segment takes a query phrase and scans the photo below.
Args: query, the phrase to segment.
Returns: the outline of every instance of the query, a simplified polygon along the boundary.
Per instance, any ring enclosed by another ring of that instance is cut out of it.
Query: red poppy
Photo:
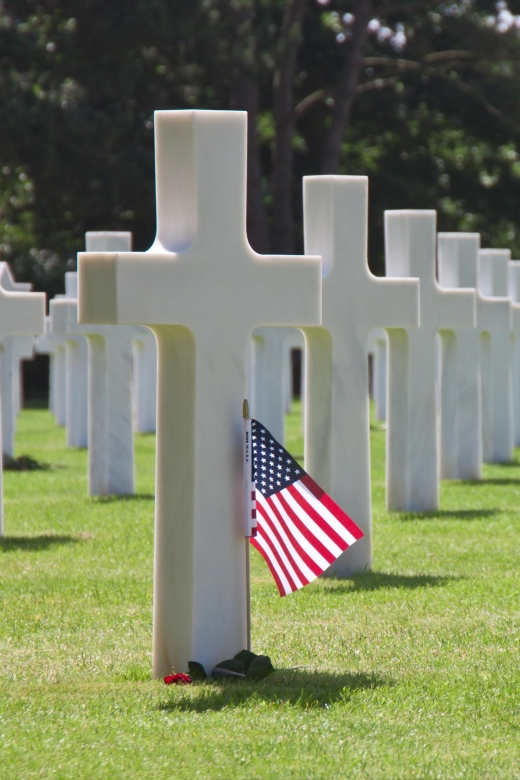
[[[189,684],[193,682],[192,678],[188,675],[183,673],[177,673],[164,677],[164,683],[168,685],[174,684],[178,685],[182,685]]]

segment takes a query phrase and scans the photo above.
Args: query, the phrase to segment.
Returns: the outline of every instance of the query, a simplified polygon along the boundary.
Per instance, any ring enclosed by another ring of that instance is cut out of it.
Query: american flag
[[[246,457],[246,464],[251,463],[250,482],[246,487],[250,517],[249,530],[250,542],[265,559],[275,580],[281,597],[301,588],[318,577],[351,545],[363,536],[362,532],[344,511],[323,491],[291,456],[257,420],[248,420],[250,432],[250,457]]]

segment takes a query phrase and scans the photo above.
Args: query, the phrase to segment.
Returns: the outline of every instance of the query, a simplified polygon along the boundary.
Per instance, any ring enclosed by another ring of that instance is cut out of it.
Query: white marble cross
[[[438,277],[440,286],[454,288],[472,288],[476,290],[477,328],[460,328],[442,334],[441,415],[441,441],[440,470],[442,479],[480,479],[482,475],[482,413],[480,348],[481,334],[509,329],[509,302],[506,298],[498,299],[484,296],[478,287],[478,258],[480,246],[480,235],[476,233],[438,233]]]
[[[2,450],[6,454],[14,458],[14,444],[16,425],[16,420],[22,404],[21,360],[33,358],[34,354],[35,335],[9,335],[2,337],[0,358],[1,364],[0,374],[1,378],[2,410]]]
[[[16,420],[22,404],[21,364],[22,360],[32,358],[34,350],[34,334],[20,335],[9,334],[2,338],[0,359],[1,363],[2,403],[2,450],[6,454],[14,458],[14,438],[16,426]],[[0,285],[4,290],[14,292],[30,292],[33,284],[16,282],[7,262],[0,262]]]
[[[54,416],[58,426],[65,426],[66,420],[66,342],[65,337],[52,333],[50,315],[45,318],[45,333],[37,338],[35,344],[35,350],[37,354],[45,354],[49,356],[49,409]]]
[[[305,469],[352,518],[364,533],[364,537],[339,557],[326,572],[346,576],[372,565],[368,369],[367,350],[369,333],[376,327],[413,327],[419,324],[419,282],[414,279],[391,279],[375,277],[370,271],[367,263],[368,177],[342,176],[304,177],[304,228],[306,252],[323,255],[323,327],[304,329],[306,344],[305,409]]]
[[[436,212],[424,210],[385,211],[386,276],[401,277],[412,276],[420,278],[420,299],[421,327],[415,330],[395,329],[389,331],[389,378],[387,440],[387,504],[390,509],[416,512],[437,510],[439,505],[439,448],[437,420],[438,355],[437,342],[439,332],[475,327],[476,321],[475,291],[448,289],[439,286],[436,277]]]
[[[133,340],[141,334],[141,328],[134,326],[95,325],[79,325],[77,319],[77,300],[62,299],[52,303],[52,327],[54,332],[86,336],[88,344],[88,495],[122,495],[135,493],[134,458],[131,388],[132,374],[132,354]],[[132,233],[110,232],[87,232],[86,237],[86,251],[131,252]]]
[[[490,463],[511,461],[513,457],[514,437],[513,425],[511,320],[505,328],[485,329],[481,331],[482,400],[482,422],[483,460]],[[510,250],[500,249],[485,249],[479,251],[478,283],[480,292],[487,297],[504,299],[509,297],[509,264],[511,255]]]
[[[6,291],[0,284],[0,339],[7,334],[38,334],[44,331],[45,306],[45,293],[15,292]],[[0,536],[3,535],[3,481],[2,470],[0,467]],[[0,376],[0,387],[2,385]],[[2,440],[0,430],[0,441]]]
[[[55,327],[54,307],[62,301],[70,301],[77,302],[77,272],[66,272],[65,277],[65,295],[57,295],[50,301],[49,308],[51,323],[51,333],[65,337],[65,410],[66,442],[68,447],[88,447],[88,348],[86,338],[69,330],[65,331],[57,331]],[[62,424],[58,418],[57,423]]]
[[[242,403],[246,389],[246,353],[252,330],[263,325],[319,324],[321,313],[320,258],[256,255],[246,238],[246,114],[238,111],[156,111],[155,116],[157,238],[148,253],[79,254],[80,322],[146,324],[154,330],[158,346],[158,385],[153,672],[158,678],[174,667],[184,671],[190,658],[210,668],[247,645],[246,553],[242,461]]]
[[[134,431],[138,433],[151,433],[156,431],[157,367],[157,348],[154,334],[148,328],[141,328],[139,337],[133,341],[133,384],[132,391]]]
[[[513,342],[512,361],[513,412],[514,446],[520,446],[520,260],[509,261],[509,292],[511,311],[511,326]]]

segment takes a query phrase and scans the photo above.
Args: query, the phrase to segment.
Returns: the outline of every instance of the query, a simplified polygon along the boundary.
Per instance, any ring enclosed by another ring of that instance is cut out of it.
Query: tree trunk
[[[258,85],[250,78],[239,76],[231,87],[230,105],[232,109],[248,111],[247,154],[247,232],[249,243],[256,252],[266,254],[270,252],[270,247],[267,218],[263,202],[262,193],[261,166],[256,127],[258,110]]]
[[[307,0],[288,0],[286,10],[281,29],[279,54],[273,82],[273,112],[275,124],[275,149],[273,157],[272,184],[273,213],[272,228],[272,243],[274,251],[281,254],[290,254],[294,252],[293,218],[292,206],[293,152],[292,146],[294,126],[293,85],[299,48],[302,40],[301,30],[307,4]]]
[[[344,63],[339,82],[335,95],[335,101],[332,113],[332,121],[326,137],[322,155],[321,170],[322,174],[336,174],[338,170],[341,156],[341,149],[345,131],[349,123],[358,84],[367,34],[367,26],[373,14],[373,5],[372,0],[356,0],[354,8],[355,17],[352,29],[352,36],[350,44],[346,50]]]

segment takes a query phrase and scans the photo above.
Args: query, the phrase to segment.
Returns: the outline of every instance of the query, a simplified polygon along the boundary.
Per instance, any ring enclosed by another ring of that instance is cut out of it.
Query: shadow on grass
[[[413,589],[438,586],[443,586],[452,581],[461,578],[452,576],[418,574],[412,575],[372,571],[355,575],[347,580],[340,580],[332,578],[323,580],[327,595],[342,595],[349,593],[387,589]],[[316,588],[316,593],[321,592]]]
[[[487,509],[471,509],[465,510],[461,509],[455,510],[439,510],[428,512],[403,512],[399,513],[399,519],[406,521],[424,520],[445,519],[476,520],[495,516],[502,513],[503,510],[499,508],[491,508]]]
[[[520,460],[514,460],[512,461],[508,461],[492,463],[486,463],[486,466],[491,467],[495,467],[495,466],[503,468],[520,468]]]
[[[146,493],[140,493],[136,494],[117,495],[101,496],[96,496],[90,498],[96,503],[109,503],[123,501],[148,500],[155,500],[155,495]]]
[[[66,535],[43,535],[32,537],[0,537],[0,549],[4,552],[16,551],[20,550],[29,552],[46,550],[57,545],[72,544],[78,543],[81,539],[77,537]]]
[[[520,485],[520,478],[514,478],[508,477],[502,478],[499,477],[495,478],[486,478],[479,480],[461,480],[458,482],[451,484],[459,484],[462,486],[469,486],[476,487],[490,485]]]
[[[260,683],[228,681],[211,681],[184,688],[180,697],[178,688],[171,700],[159,704],[158,709],[165,711],[201,712],[243,706],[250,702],[267,702],[276,705],[289,704],[302,709],[325,708],[335,703],[348,701],[353,693],[360,690],[371,690],[384,686],[392,686],[392,681],[361,673],[336,674],[285,669],[280,669]]]

